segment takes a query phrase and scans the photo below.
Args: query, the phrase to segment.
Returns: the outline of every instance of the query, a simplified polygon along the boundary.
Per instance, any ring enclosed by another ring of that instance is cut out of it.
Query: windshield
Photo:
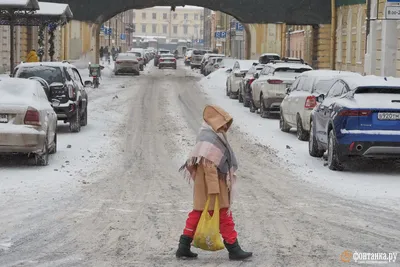
[[[193,50],[193,54],[196,55],[204,55],[208,52],[205,50]]]
[[[160,49],[159,54],[167,54],[171,52],[166,50],[165,50],[161,50]]]
[[[61,68],[60,67],[42,66],[34,66],[30,67],[24,67],[20,68],[15,77],[22,78],[39,77],[44,79],[49,85],[55,82],[59,83],[63,83],[64,81]]]

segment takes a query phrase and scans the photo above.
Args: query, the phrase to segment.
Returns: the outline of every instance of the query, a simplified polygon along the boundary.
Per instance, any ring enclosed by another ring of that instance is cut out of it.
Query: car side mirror
[[[287,87],[286,90],[286,94],[289,95],[290,93],[290,87]]]
[[[60,105],[60,101],[56,99],[52,99],[51,101],[51,105],[54,107],[59,107]]]
[[[227,72],[230,72],[228,73],[232,72],[232,70],[230,67],[228,70],[227,68]]]
[[[84,82],[85,87],[91,87],[93,85],[92,81],[90,81],[88,80]]]
[[[322,103],[325,98],[325,95],[324,94],[320,94],[316,99],[317,102]]]
[[[258,79],[259,77],[259,73],[255,73],[254,76],[255,79]]]

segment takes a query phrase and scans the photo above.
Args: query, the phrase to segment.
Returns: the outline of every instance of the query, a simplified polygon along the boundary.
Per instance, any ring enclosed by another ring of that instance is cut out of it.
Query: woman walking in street
[[[232,124],[233,120],[229,114],[219,107],[210,105],[205,107],[203,114],[204,122],[197,137],[197,142],[195,147],[186,163],[181,167],[180,171],[184,171],[186,178],[194,180],[193,211],[189,213],[183,233],[180,238],[179,247],[176,253],[176,258],[195,258],[199,255],[190,251],[191,244],[200,218],[208,197],[210,196],[209,212],[212,213],[216,197],[218,197],[220,205],[220,233],[224,240],[224,244],[229,253],[230,260],[242,260],[251,257],[253,253],[243,251],[240,246],[237,239],[237,233],[230,208],[236,179],[235,172],[237,169],[237,163],[236,158],[226,138],[226,133]]]

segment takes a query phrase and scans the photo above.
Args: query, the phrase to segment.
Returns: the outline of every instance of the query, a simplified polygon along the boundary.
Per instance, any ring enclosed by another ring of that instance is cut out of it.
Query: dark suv
[[[57,115],[58,120],[62,120],[65,123],[69,122],[71,132],[80,132],[81,126],[86,126],[88,118],[87,105],[88,107],[88,96],[82,79],[76,67],[66,62],[37,62],[33,63],[20,63],[14,70],[12,77],[21,78],[25,78],[38,77],[43,79],[49,84],[49,89],[44,86],[48,99],[52,104],[53,108]]]

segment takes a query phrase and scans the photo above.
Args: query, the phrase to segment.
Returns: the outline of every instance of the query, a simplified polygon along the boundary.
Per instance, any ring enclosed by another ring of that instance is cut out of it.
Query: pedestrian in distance
[[[252,256],[252,252],[246,252],[242,250],[239,244],[232,215],[230,209],[235,190],[236,178],[235,172],[238,167],[237,161],[234,153],[227,139],[227,133],[233,121],[232,117],[225,111],[221,107],[209,105],[204,108],[203,115],[204,122],[198,134],[196,144],[188,159],[180,169],[184,174],[186,178],[194,182],[193,210],[189,213],[183,233],[180,237],[178,249],[176,253],[176,258],[195,258],[199,255],[190,251],[191,245],[199,221],[207,200],[210,195],[209,211],[211,215],[214,209],[215,199],[218,197],[220,208],[220,233],[224,241],[224,244],[229,253],[230,260],[243,260]]]
[[[31,49],[31,51],[29,52],[27,56],[27,60],[25,61],[30,62],[39,62],[39,58],[37,54],[35,49]]]
[[[100,48],[99,54],[100,52],[100,57],[103,61],[104,52],[104,49],[102,45]]]

